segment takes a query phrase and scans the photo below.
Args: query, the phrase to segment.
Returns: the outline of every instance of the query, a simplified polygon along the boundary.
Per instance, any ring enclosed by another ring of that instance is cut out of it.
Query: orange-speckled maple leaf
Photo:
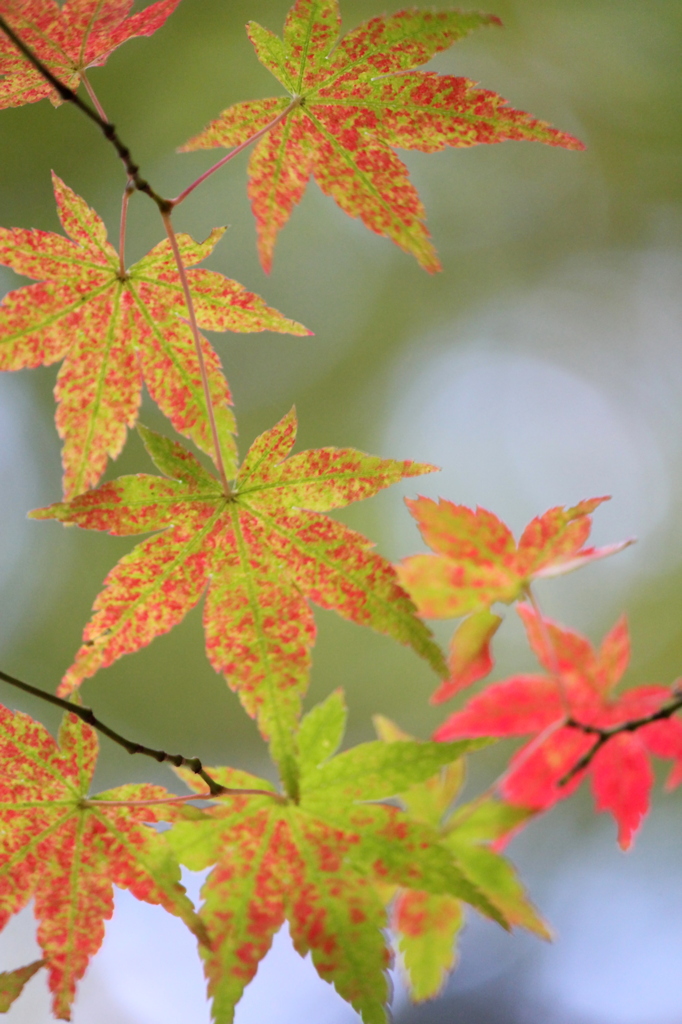
[[[142,435],[153,461],[170,479],[144,475],[124,477],[66,502],[32,513],[35,518],[51,518],[121,535],[164,530],[136,548],[111,571],[95,604],[95,614],[84,633],[84,643],[61,684],[64,695],[122,655],[137,650],[180,621],[208,586],[204,617],[208,657],[215,669],[224,674],[269,739],[279,761],[290,759],[292,735],[307,682],[314,623],[308,600],[335,610],[351,621],[370,626],[412,647],[443,673],[442,654],[397,582],[392,565],[371,550],[371,542],[349,528],[319,513],[372,495],[398,480],[433,470],[432,466],[376,458],[351,449],[319,449],[288,457],[295,439],[296,421],[293,411],[254,442],[237,475],[233,493],[226,498],[218,481],[182,446],[144,429]]]
[[[178,431],[189,437],[203,450],[213,455],[213,446],[198,363],[182,289],[169,241],[163,242],[121,276],[118,254],[108,241],[101,218],[54,175],[54,185],[60,219],[69,238],[42,231],[0,228],[0,263],[41,282],[9,293],[0,305],[0,370],[14,370],[63,360],[55,391],[58,402],[56,425],[65,443],[63,452],[65,497],[74,496],[97,482],[106,467],[107,458],[117,456],[124,444],[127,428],[136,422],[143,380],[153,398]],[[194,268],[188,272],[199,325],[210,330],[248,332],[268,330],[306,335],[307,330],[267,306],[260,298],[217,272]],[[229,390],[214,350],[204,338],[203,344],[216,418],[228,476],[235,471],[234,421]],[[191,266],[208,257],[224,232],[216,228],[204,243],[195,243],[188,235],[177,236],[184,263]]]
[[[206,934],[180,882],[180,868],[164,837],[145,823],[174,820],[178,812],[171,806],[107,806],[99,801],[134,801],[163,799],[170,794],[156,785],[126,785],[91,798],[87,793],[99,751],[94,731],[73,714],[64,716],[57,744],[44,727],[26,715],[0,707],[0,928],[33,898],[38,922],[38,938],[48,970],[55,1016],[68,1020],[77,982],[102,943],[105,922],[113,912],[113,885],[130,890],[137,898],[162,907],[181,918],[202,939]]]
[[[0,0],[0,12],[12,28],[57,78],[72,89],[77,89],[84,71],[90,67],[103,65],[111,53],[124,42],[135,36],[150,36],[159,29],[181,0],[160,0],[139,13],[129,16],[133,0],[68,0],[61,8],[55,0]],[[48,97],[56,105],[62,102],[55,90],[23,56],[6,36],[0,31],[0,109],[18,106]]]
[[[533,580],[565,574],[591,562],[623,550],[632,540],[597,548],[584,547],[591,531],[591,514],[606,498],[589,499],[569,508],[555,507],[530,522],[517,544],[509,528],[492,513],[482,508],[472,510],[443,499],[438,502],[422,497],[406,502],[419,527],[425,541],[435,553],[410,556],[397,569],[400,581],[413,598],[421,614],[428,618],[447,618],[469,615],[453,634],[449,663],[450,675],[431,699],[440,703],[488,673],[493,666],[489,646],[501,620],[489,610],[496,601],[509,604],[524,596]]]
[[[209,812],[186,811],[192,820],[175,824],[169,839],[180,860],[195,871],[216,864],[204,885],[201,915],[211,940],[202,950],[216,1024],[230,1024],[237,1003],[280,927],[288,920],[294,946],[302,957],[310,951],[315,968],[358,1012],[366,1024],[386,1024],[389,989],[385,972],[391,961],[384,933],[386,914],[374,885],[377,881],[421,888],[465,900],[501,924],[507,923],[439,842],[438,833],[426,824],[411,821],[398,808],[364,801],[379,801],[433,774],[439,767],[473,748],[453,744],[439,754],[438,743],[365,743],[333,757],[342,737],[345,717],[342,698],[338,692],[304,718],[297,737],[299,786],[296,799],[272,795],[219,799]],[[214,777],[226,787],[272,789],[269,783],[230,768],[211,769]],[[191,788],[196,788],[190,773],[179,772]]]
[[[549,938],[549,931],[530,902],[511,864],[490,845],[527,820],[534,812],[490,798],[460,805],[453,810],[451,805],[461,792],[465,779],[465,757],[441,767],[437,775],[413,785],[398,796],[410,819],[431,826],[440,837],[441,844],[450,852],[454,860],[510,925],[523,927],[544,938]],[[399,888],[383,890],[385,897],[391,901],[391,927],[397,938],[407,983],[412,998],[417,1001],[434,998],[440,992],[456,962],[456,941],[464,922],[464,909],[461,900],[451,894]],[[377,715],[374,720],[377,733],[382,740],[391,744],[412,738],[387,719]]]
[[[675,761],[667,786],[672,787],[682,781],[682,723],[674,717],[647,725],[634,732],[616,735],[600,748],[586,770],[580,772],[562,787],[559,782],[595,744],[595,736],[564,724],[568,718],[588,726],[607,728],[654,713],[671,695],[671,689],[657,685],[640,686],[615,697],[613,692],[629,662],[629,635],[623,618],[605,638],[599,651],[595,651],[584,637],[545,619],[544,625],[529,605],[518,605],[531,646],[548,674],[515,676],[485,689],[438,729],[435,738],[445,740],[466,736],[513,736],[548,733],[545,739],[530,750],[522,748],[512,761],[502,787],[504,795],[513,803],[543,810],[572,793],[589,772],[598,811],[610,810],[618,824],[620,845],[626,849],[647,811],[653,775],[648,756],[652,754]]]
[[[276,236],[303,195],[311,173],[324,193],[331,196],[347,214],[359,218],[374,232],[390,238],[432,272],[441,268],[424,222],[423,205],[393,147],[434,152],[449,146],[464,147],[513,139],[535,140],[571,149],[584,148],[574,138],[507,106],[503,99],[465,79],[414,70],[477,27],[499,22],[493,15],[411,9],[370,20],[339,39],[340,21],[337,0],[297,0],[286,18],[283,40],[253,21],[247,29],[259,59],[288,91],[289,97],[267,99],[233,105],[183,147],[185,151],[241,144],[279,115],[287,112],[256,146],[249,165],[249,193],[257,223],[260,258],[266,270],[270,269]]]

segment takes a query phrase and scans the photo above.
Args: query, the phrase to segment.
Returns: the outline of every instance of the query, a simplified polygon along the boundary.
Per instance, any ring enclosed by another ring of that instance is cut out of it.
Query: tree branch
[[[572,718],[566,719],[563,726],[581,731],[586,734],[596,736],[596,742],[559,781],[558,786],[565,786],[579,773],[588,767],[600,749],[612,738],[617,735],[628,732],[632,733],[650,724],[670,718],[674,713],[682,708],[682,692],[671,703],[664,705],[656,711],[649,715],[627,721],[619,725],[608,728],[602,728],[579,722]]]
[[[122,747],[130,754],[141,754],[151,757],[160,763],[167,762],[175,766],[188,768],[202,779],[208,785],[211,796],[217,796],[226,792],[225,788],[209,776],[204,770],[200,758],[187,758],[179,754],[174,755],[128,740],[97,719],[92,709],[78,705],[19,680],[0,670],[0,679],[21,690],[39,698],[77,716],[84,722],[100,732]]]
[[[172,208],[172,203],[156,193],[148,182],[140,174],[140,168],[134,161],[129,149],[118,136],[115,126],[79,97],[76,92],[59,80],[52,72],[33,52],[0,14],[0,29],[39,73],[56,91],[62,100],[73,104],[98,126],[104,136],[114,147],[125,167],[128,176],[137,190],[145,193],[154,201],[162,214],[169,212]]]

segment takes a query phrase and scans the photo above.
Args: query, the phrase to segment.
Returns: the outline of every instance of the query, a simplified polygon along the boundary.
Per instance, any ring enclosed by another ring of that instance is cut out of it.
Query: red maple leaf
[[[438,502],[422,497],[405,502],[418,524],[424,540],[435,553],[409,556],[397,567],[398,577],[425,618],[447,618],[468,615],[452,636],[449,662],[450,674],[433,696],[432,702],[439,703],[486,675],[493,667],[489,644],[502,620],[489,609],[496,601],[509,604],[524,596],[533,580],[564,574],[624,549],[632,540],[598,548],[584,547],[591,530],[591,513],[608,498],[602,497],[583,501],[571,508],[556,507],[530,521],[517,544],[509,528],[492,513],[479,507],[475,511],[441,498]]]
[[[189,437],[203,450],[213,455],[213,441],[208,422],[201,376],[182,288],[169,242],[164,240],[122,275],[118,255],[107,239],[105,226],[96,213],[58,178],[53,176],[59,216],[69,238],[44,231],[0,228],[0,263],[41,282],[9,293],[0,305],[0,370],[15,370],[63,360],[56,387],[58,431],[65,442],[63,452],[65,497],[71,497],[98,482],[109,457],[116,457],[124,445],[127,429],[136,422],[143,380],[154,400],[179,432]],[[194,268],[188,271],[199,326],[210,330],[243,332],[272,331],[307,335],[307,330],[266,305],[260,298],[217,272]],[[234,422],[230,394],[216,353],[204,338],[203,347],[219,434],[228,476],[235,472]],[[184,263],[192,266],[209,256],[225,229],[215,229],[204,243],[196,243],[187,235],[177,236]]]
[[[104,939],[104,923],[113,913],[113,885],[130,890],[137,898],[162,907],[180,917],[203,939],[206,935],[181,884],[179,866],[164,838],[146,823],[174,820],[178,812],[172,805],[110,806],[101,801],[152,801],[170,796],[164,788],[153,785],[126,785],[91,798],[87,792],[96,765],[98,746],[95,732],[74,715],[65,715],[57,744],[40,722],[0,706],[0,929],[33,898],[38,922],[38,940],[46,960],[55,1016],[68,1020],[77,982]],[[25,981],[32,968],[26,968],[14,983]]]
[[[347,214],[359,218],[374,232],[389,237],[431,272],[441,268],[426,227],[424,207],[393,147],[433,152],[452,146],[464,147],[513,139],[535,140],[571,149],[584,148],[576,139],[507,106],[502,98],[466,79],[413,70],[479,26],[499,23],[496,17],[481,14],[411,9],[370,20],[339,39],[340,19],[337,0],[297,0],[287,15],[282,39],[253,21],[246,28],[260,60],[287,90],[289,96],[241,103],[227,109],[200,134],[184,145],[184,150],[238,146],[286,111],[284,118],[257,144],[249,164],[249,193],[257,224],[261,262],[266,270],[270,269],[276,236],[303,195],[311,173],[324,193],[331,196]]]
[[[544,810],[571,794],[590,773],[597,809],[611,812],[618,823],[619,844],[626,849],[649,807],[649,795],[654,781],[649,754],[675,760],[668,782],[669,789],[682,781],[682,722],[673,718],[648,724],[633,732],[619,734],[603,743],[586,769],[575,774],[566,785],[559,784],[595,744],[595,736],[567,724],[567,720],[604,730],[647,716],[658,710],[675,692],[660,685],[639,686],[616,697],[613,691],[628,665],[630,649],[626,621],[621,618],[596,652],[584,637],[547,620],[541,620],[529,605],[518,605],[532,648],[548,674],[515,676],[486,688],[446,721],[435,733],[437,740],[478,736],[516,736],[535,733],[536,739],[516,753],[501,787],[504,796],[514,804]]]
[[[68,0],[61,8],[55,0],[0,0],[0,13],[22,40],[56,77],[75,91],[86,68],[104,65],[110,54],[124,42],[135,36],[150,36],[159,29],[181,0],[160,0],[139,13],[129,16],[133,0]],[[55,106],[62,102],[58,94],[4,34],[0,33],[0,109],[22,105],[48,97]]]

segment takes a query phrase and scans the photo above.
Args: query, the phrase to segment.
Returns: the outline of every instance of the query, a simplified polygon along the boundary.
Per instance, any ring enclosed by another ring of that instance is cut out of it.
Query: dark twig
[[[97,719],[92,709],[78,705],[19,680],[0,670],[0,679],[21,690],[46,701],[75,715],[122,747],[130,754],[141,754],[151,757],[160,763],[168,762],[175,766],[188,768],[202,779],[208,785],[212,797],[225,793],[225,788],[209,776],[204,770],[200,758],[187,758],[179,754],[174,755],[128,740]]]
[[[162,214],[172,210],[172,203],[155,192],[147,181],[140,174],[140,168],[134,161],[128,147],[121,141],[113,124],[104,118],[92,107],[81,99],[76,92],[59,80],[52,72],[33,52],[7,22],[4,17],[0,16],[0,29],[39,73],[55,90],[63,101],[72,103],[97,125],[107,140],[112,144],[123,163],[127,174],[137,190],[145,193],[154,201]]]
[[[650,724],[670,718],[674,713],[682,708],[682,692],[671,703],[664,705],[656,711],[649,715],[627,721],[619,725],[608,728],[603,728],[579,722],[572,718],[565,719],[564,726],[568,728],[572,728],[597,737],[595,743],[559,781],[559,786],[564,786],[583,770],[588,767],[600,749],[612,738],[617,735],[628,732],[632,733]]]

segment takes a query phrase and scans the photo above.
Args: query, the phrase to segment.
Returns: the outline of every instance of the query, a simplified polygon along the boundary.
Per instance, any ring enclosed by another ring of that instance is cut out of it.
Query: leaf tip
[[[37,520],[58,519],[62,518],[62,511],[65,507],[65,503],[60,502],[51,505],[30,510],[27,514],[27,518]]]
[[[437,466],[433,464],[413,462],[412,460],[405,460],[405,476],[409,477],[442,471],[442,467]]]

